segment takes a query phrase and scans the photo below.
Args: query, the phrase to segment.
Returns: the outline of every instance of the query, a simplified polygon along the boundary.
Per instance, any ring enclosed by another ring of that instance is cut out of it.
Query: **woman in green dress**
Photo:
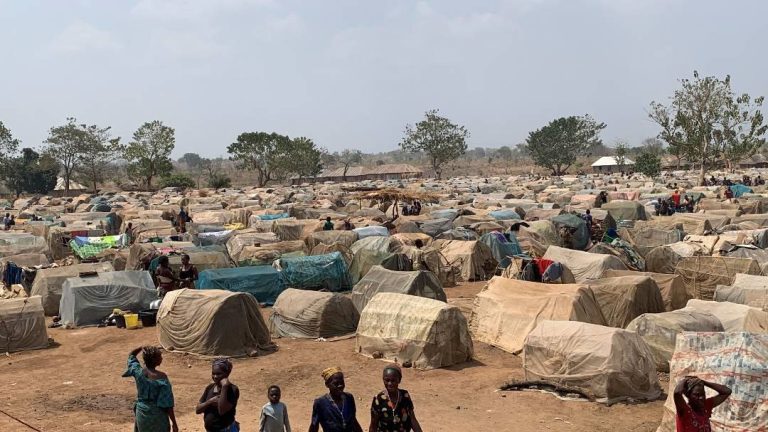
[[[169,431],[178,432],[178,427],[174,412],[174,399],[171,385],[166,374],[155,369],[162,363],[161,350],[157,347],[139,347],[129,353],[126,372],[121,376],[126,377],[133,377],[136,383],[137,391],[137,400],[134,406],[135,420],[134,432],[165,432]],[[138,353],[143,351],[144,368],[137,358]]]

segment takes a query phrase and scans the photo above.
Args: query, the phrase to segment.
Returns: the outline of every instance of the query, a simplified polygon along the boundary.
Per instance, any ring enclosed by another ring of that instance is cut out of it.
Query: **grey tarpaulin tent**
[[[395,271],[386,269],[380,266],[374,266],[355,286],[351,294],[353,304],[360,313],[370,300],[377,294],[381,292],[392,292],[429,298],[446,302],[446,295],[438,279],[432,272],[423,270],[419,271]]]
[[[41,295],[43,306],[46,316],[58,315],[62,291],[62,287],[67,278],[76,277],[82,272],[107,272],[114,271],[112,263],[90,263],[44,269],[37,271],[36,276],[31,289],[31,295]]]
[[[309,291],[294,289],[287,289],[280,294],[275,302],[270,320],[270,329],[272,334],[279,337],[312,338],[328,338],[346,335],[355,332],[359,319],[359,314],[349,297],[339,294],[328,292]]]
[[[44,314],[41,299],[38,295],[32,297],[0,300],[0,352],[13,352],[39,349],[48,347],[48,339]]]

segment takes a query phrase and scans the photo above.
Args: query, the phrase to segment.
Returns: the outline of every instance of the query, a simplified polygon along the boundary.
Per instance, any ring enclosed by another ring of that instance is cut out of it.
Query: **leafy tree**
[[[65,195],[69,194],[71,180],[78,169],[83,159],[83,155],[89,145],[90,139],[88,135],[87,126],[83,124],[77,124],[76,118],[70,117],[64,125],[52,127],[49,132],[49,136],[44,142],[47,146],[45,150],[46,154],[55,159],[61,167],[64,184]]]
[[[0,168],[5,168],[1,166],[17,152],[20,143],[19,140],[14,138],[10,130],[0,120]]]
[[[291,149],[288,155],[288,159],[290,163],[286,169],[287,171],[298,174],[300,183],[302,178],[309,177],[314,177],[322,171],[323,165],[322,161],[325,151],[317,147],[311,139],[304,137],[300,137],[291,140]]]
[[[8,188],[15,193],[17,198],[24,192],[40,194],[45,194],[55,188],[59,168],[55,160],[45,155],[42,156],[30,148],[23,148],[21,156],[9,159],[7,167],[2,172],[4,181]]]
[[[627,157],[628,149],[626,142],[622,141],[618,141],[615,146],[615,159],[620,171],[623,171],[625,166]]]
[[[425,113],[425,119],[413,125],[406,125],[404,137],[400,143],[400,147],[405,151],[412,152],[422,152],[426,154],[437,178],[441,178],[445,164],[458,158],[466,152],[467,148],[466,141],[470,134],[465,127],[454,124],[448,119],[439,115],[439,110],[430,110]]]
[[[597,123],[589,114],[582,117],[574,116],[561,118],[551,121],[548,125],[530,133],[526,141],[525,149],[531,156],[536,164],[552,170],[553,175],[563,175],[579,156],[585,156],[591,148],[603,145],[598,133],[607,126],[603,123]]]
[[[78,166],[76,167],[77,172],[84,181],[92,186],[93,193],[97,192],[97,184],[103,182],[112,168],[112,164],[122,151],[122,149],[119,143],[120,138],[112,138],[110,133],[111,127],[101,128],[95,125],[79,125],[84,133],[83,137],[85,140],[81,146]]]
[[[154,121],[145,123],[134,132],[133,139],[124,150],[123,156],[128,162],[128,172],[131,177],[142,179],[147,189],[152,189],[152,179],[159,176],[168,176],[173,168],[170,155],[175,146],[175,131],[172,127],[166,126],[160,121]]]
[[[201,181],[204,172],[207,159],[203,158],[197,153],[185,153],[182,157],[178,159],[178,162],[184,164],[187,168],[189,172],[193,175],[196,181],[197,188],[200,188]]]
[[[345,149],[336,158],[339,163],[343,165],[343,171],[342,180],[346,182],[346,175],[349,168],[352,164],[360,164],[362,161],[362,152],[359,150],[353,150]]]
[[[496,150],[496,156],[503,160],[507,162],[511,161],[513,157],[513,153],[510,147],[506,146],[503,146]]]
[[[764,123],[763,115],[760,111],[764,98],[759,96],[753,100],[748,94],[736,95],[731,88],[730,75],[723,80],[713,77],[702,77],[694,70],[693,80],[681,79],[681,88],[675,91],[668,106],[655,102],[651,103],[649,117],[661,127],[658,137],[669,145],[669,153],[677,156],[678,160],[682,157],[700,163],[699,182],[704,182],[707,167],[719,160],[725,161],[729,166],[736,160],[755,153],[766,141],[764,136],[768,128]]]
[[[182,173],[170,173],[160,178],[160,187],[163,188],[169,187],[186,188],[194,188],[196,184],[194,180],[188,176]]]
[[[228,188],[231,187],[231,178],[224,174],[220,173],[216,173],[208,178],[208,187],[216,189]]]
[[[275,133],[255,132],[247,132],[239,135],[235,143],[230,144],[227,149],[231,159],[237,161],[242,169],[255,170],[257,174],[257,182],[259,187],[265,186],[269,181],[280,178],[286,174],[287,156],[290,152],[292,143],[289,137]]]
[[[637,157],[635,165],[635,170],[642,173],[647,176],[652,178],[658,176],[660,172],[661,168],[661,162],[659,156],[649,151],[645,151]]]

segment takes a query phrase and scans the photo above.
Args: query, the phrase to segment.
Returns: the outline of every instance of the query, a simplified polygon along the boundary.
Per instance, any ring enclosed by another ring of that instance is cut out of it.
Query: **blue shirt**
[[[343,400],[342,407],[339,407],[332,399],[329,393],[314,400],[311,423],[314,427],[318,425],[322,427],[323,432],[353,432],[354,430],[352,426],[355,422],[356,414],[356,407],[354,397],[350,394],[345,392],[342,396]]]

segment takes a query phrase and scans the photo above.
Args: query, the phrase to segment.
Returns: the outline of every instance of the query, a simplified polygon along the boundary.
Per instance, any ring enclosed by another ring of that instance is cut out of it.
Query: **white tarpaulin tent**
[[[768,334],[768,313],[757,308],[739,304],[727,302],[720,302],[690,299],[685,309],[690,309],[702,312],[708,312],[717,317],[721,322],[725,331],[732,332],[745,331],[756,333]]]
[[[618,270],[627,270],[625,264],[618,258],[612,255],[602,254],[597,254],[554,246],[549,246],[543,258],[561,263],[565,269],[563,273],[562,279],[564,283],[584,282],[589,279],[597,279],[601,278],[604,272],[609,269]]]
[[[362,311],[369,301],[377,294],[381,292],[394,292],[439,300],[444,302],[448,299],[436,275],[429,271],[422,270],[418,271],[399,271],[389,270],[379,266],[375,266],[355,285],[351,295],[352,301],[358,311]]]

